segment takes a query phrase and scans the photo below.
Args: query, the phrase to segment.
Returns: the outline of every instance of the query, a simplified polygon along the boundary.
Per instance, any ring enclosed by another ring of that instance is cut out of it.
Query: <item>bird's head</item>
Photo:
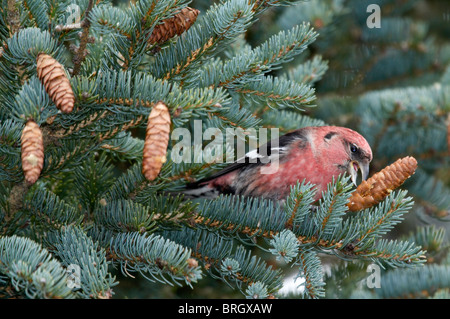
[[[328,159],[327,162],[336,167],[341,172],[348,172],[351,177],[353,183],[356,185],[358,170],[361,169],[362,180],[368,179],[369,171],[369,165],[372,159],[372,151],[366,139],[358,133],[348,128],[332,126],[317,127],[317,132],[314,143],[317,148],[317,152],[323,157]]]

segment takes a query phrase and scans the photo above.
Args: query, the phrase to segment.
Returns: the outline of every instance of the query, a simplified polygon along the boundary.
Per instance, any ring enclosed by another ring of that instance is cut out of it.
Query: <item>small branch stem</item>
[[[7,3],[7,22],[9,26],[10,36],[11,37],[17,32],[20,27],[20,20],[18,7],[18,2],[14,0],[8,0]]]
[[[88,6],[85,13],[85,17],[81,23],[81,26],[83,30],[80,41],[80,45],[73,59],[74,66],[72,76],[78,75],[80,71],[82,62],[83,62],[86,56],[86,48],[89,38],[89,32],[91,24],[89,18],[90,11],[92,10],[93,4],[93,0],[89,0]]]

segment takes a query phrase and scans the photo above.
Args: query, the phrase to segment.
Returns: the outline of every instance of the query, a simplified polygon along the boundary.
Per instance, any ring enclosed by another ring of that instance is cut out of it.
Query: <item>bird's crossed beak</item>
[[[358,169],[360,169],[361,170],[362,180],[366,180],[369,174],[369,162],[363,162],[351,161],[348,166],[348,173],[350,174],[352,182],[353,182],[356,187],[357,183],[357,179]]]

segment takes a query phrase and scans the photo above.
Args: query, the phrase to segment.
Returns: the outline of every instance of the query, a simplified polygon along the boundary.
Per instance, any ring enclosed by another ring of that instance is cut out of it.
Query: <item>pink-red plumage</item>
[[[322,192],[327,189],[327,185],[336,177],[346,172],[352,176],[352,180],[356,185],[356,176],[358,168],[362,170],[363,179],[367,179],[369,163],[372,159],[372,151],[365,138],[351,129],[333,126],[324,126],[320,127],[306,127],[281,136],[278,143],[271,143],[267,144],[268,153],[262,152],[267,146],[261,146],[258,152],[251,152],[242,160],[232,164],[228,167],[208,178],[192,184],[186,194],[194,196],[215,195],[220,193],[269,198],[275,200],[284,200],[289,194],[291,186],[304,180],[316,185],[318,191],[315,199],[321,198]],[[271,164],[273,170],[267,170]],[[271,147],[275,144],[278,147]],[[259,155],[262,153],[268,156]]]

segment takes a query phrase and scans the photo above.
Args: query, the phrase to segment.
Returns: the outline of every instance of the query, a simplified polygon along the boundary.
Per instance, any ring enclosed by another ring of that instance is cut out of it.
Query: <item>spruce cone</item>
[[[350,211],[357,211],[374,206],[380,202],[386,197],[395,189],[402,185],[406,179],[413,175],[417,167],[417,160],[413,157],[405,157],[398,160],[380,171],[367,180],[361,183],[352,194],[350,201],[347,205]]]
[[[36,182],[39,177],[43,167],[44,159],[44,153],[43,138],[42,133],[39,126],[33,120],[29,120],[26,124],[23,130],[21,138],[21,151],[22,167],[25,177],[26,181],[32,184]]]
[[[195,21],[199,13],[199,10],[188,7],[186,7],[176,14],[171,18],[163,20],[163,23],[155,27],[148,41],[151,44],[161,44],[165,42],[176,35],[181,35],[184,31],[188,30]]]
[[[68,78],[67,78],[62,65],[52,57],[47,54],[42,53],[37,56],[37,74],[44,86],[48,94],[58,109],[65,113],[70,113],[73,109],[75,100],[73,92]]]
[[[147,180],[151,181],[155,179],[158,175],[164,162],[166,161],[166,155],[169,139],[170,128],[171,120],[169,111],[166,105],[160,101],[153,108],[148,118],[148,122],[146,130],[146,134],[143,152],[142,171]]]

